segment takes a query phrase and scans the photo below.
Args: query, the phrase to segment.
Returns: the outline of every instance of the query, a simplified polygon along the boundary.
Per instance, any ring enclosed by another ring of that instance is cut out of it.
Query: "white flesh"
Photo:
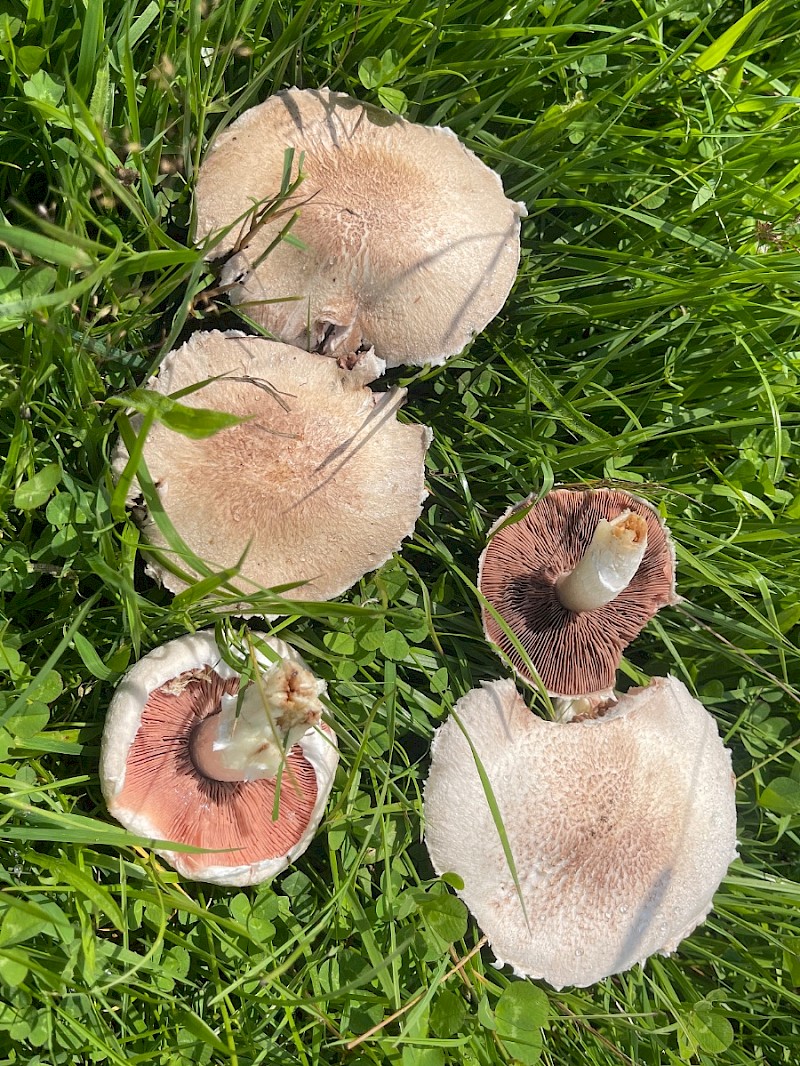
[[[205,720],[198,728],[192,750],[192,757],[198,769],[207,777],[222,781],[255,780],[275,777],[292,747],[310,728],[319,724],[323,708],[318,697],[326,686],[304,668],[288,660],[282,660],[269,674],[255,680],[246,689],[237,713],[238,696],[226,695],[221,696],[221,711]]]
[[[614,600],[628,586],[638,570],[647,549],[647,526],[644,517],[630,511],[624,511],[610,522],[604,519],[600,519],[587,551],[573,570],[558,579],[557,594],[563,606],[576,613],[595,610]]]

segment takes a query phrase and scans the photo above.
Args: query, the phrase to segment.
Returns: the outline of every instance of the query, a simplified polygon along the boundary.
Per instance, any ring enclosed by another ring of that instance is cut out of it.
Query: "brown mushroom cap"
[[[520,217],[526,208],[505,198],[500,179],[447,129],[417,125],[338,92],[294,89],[279,93],[246,112],[216,140],[199,173],[197,187],[197,235],[200,240],[232,224],[256,204],[280,191],[286,147],[295,149],[293,177],[302,163],[303,182],[288,206],[301,212],[290,232],[304,247],[281,240],[261,263],[257,262],[289,220],[285,211],[261,225],[240,251],[235,251],[253,223],[252,215],[234,227],[210,254],[217,256],[233,252],[221,275],[234,304],[247,303],[247,313],[282,341],[327,354],[349,353],[370,345],[388,365],[438,363],[457,353],[499,312],[514,280],[518,266]]]
[[[546,690],[553,695],[570,697],[610,690],[624,649],[663,605],[675,602],[675,556],[668,530],[651,504],[626,492],[602,488],[586,490],[558,489],[531,504],[532,497],[507,511],[495,526],[480,560],[478,585],[482,594],[503,619],[527,653]],[[600,519],[611,520],[627,510],[641,516],[647,524],[647,549],[637,572],[624,591],[601,608],[576,613],[563,606],[556,592],[557,581],[563,574],[574,569],[587,550]],[[522,657],[493,615],[484,606],[483,618],[486,635],[507,657],[521,678],[533,680]],[[529,508],[521,520],[504,525],[511,514]]]
[[[424,456],[432,435],[426,426],[400,424],[395,416],[406,394],[402,388],[379,394],[365,387],[359,370],[342,370],[334,360],[259,338],[203,331],[167,357],[149,387],[165,395],[221,374],[227,375],[181,398],[185,405],[251,416],[251,420],[197,441],[156,423],[148,434],[143,457],[167,516],[188,547],[210,566],[219,569],[235,566],[249,544],[249,551],[234,584],[248,593],[292,582],[306,582],[290,593],[296,599],[327,599],[340,594],[366,573],[381,566],[411,533],[425,497]],[[150,569],[171,591],[181,591],[187,584],[157,562]],[[165,548],[165,539],[152,516],[143,517],[143,532],[148,542]],[[113,460],[117,477],[128,457],[121,444]],[[129,502],[135,504],[139,489],[134,485]]]
[[[211,780],[198,770],[192,759],[192,743],[199,725],[220,710],[221,696],[238,692],[240,676],[223,661],[211,631],[180,638],[153,650],[127,672],[110,703],[103,738],[100,767],[101,784],[110,813],[127,828],[142,836],[211,850],[205,853],[158,851],[184,877],[226,885],[254,884],[277,874],[306,849],[323,814],[338,759],[335,736],[327,724],[308,730],[289,752],[281,777],[257,780]],[[284,642],[260,635],[280,657],[302,664],[302,659]],[[272,667],[268,660],[259,657],[265,673]],[[277,817],[272,817],[279,788]]]
[[[736,813],[730,753],[724,748],[713,719],[678,680],[655,678],[648,687],[626,694],[606,717],[568,724],[545,722],[528,711],[511,681],[485,682],[456,703],[454,715],[437,731],[425,797],[426,842],[436,873],[455,872],[465,883],[460,893],[491,944],[500,964],[510,963],[518,975],[544,979],[554,986],[587,985],[639,963],[655,952],[669,955],[710,911],[712,897],[735,854]],[[465,731],[486,773],[500,813],[520,885],[518,894]]]

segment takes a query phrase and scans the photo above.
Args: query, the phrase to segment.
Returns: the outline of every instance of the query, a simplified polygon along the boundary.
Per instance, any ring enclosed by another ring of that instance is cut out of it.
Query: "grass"
[[[0,1063],[64,1063],[485,1065],[520,1060],[554,1065],[789,1064],[800,1059],[799,830],[800,826],[798,373],[799,196],[797,10],[788,0],[741,4],[690,0],[597,0],[288,2],[157,0],[8,0],[0,17],[0,431],[6,463],[0,476],[0,838]],[[208,600],[166,595],[145,578],[137,530],[114,495],[107,464],[119,430],[118,395],[142,384],[164,354],[194,329],[239,324],[224,302],[204,297],[216,279],[190,241],[193,181],[209,139],[247,107],[286,85],[331,86],[449,127],[502,175],[508,195],[528,203],[521,273],[505,310],[467,352],[442,368],[388,375],[411,389],[404,417],[433,425],[427,510],[403,553],[337,603],[301,606],[277,626],[327,679],[343,756],[327,817],[309,853],[275,883],[239,893],[183,882],[105,816],[96,773],[104,711],[120,673],[146,649],[216,620]],[[672,670],[716,714],[739,776],[740,856],[720,888],[711,917],[675,955],[585,989],[556,993],[496,971],[461,903],[433,876],[421,839],[421,793],[431,732],[469,687],[505,672],[483,639],[473,581],[488,527],[512,503],[555,482],[628,481],[666,515],[678,544],[680,606],[663,611],[629,652],[623,684]]]

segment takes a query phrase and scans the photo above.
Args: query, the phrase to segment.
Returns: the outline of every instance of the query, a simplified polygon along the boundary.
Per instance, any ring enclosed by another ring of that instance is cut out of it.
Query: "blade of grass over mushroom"
[[[458,566],[453,566],[453,570],[464,584],[472,593],[479,604],[495,621],[508,640],[510,645],[517,653],[530,675],[530,679],[521,679],[527,684],[533,687],[543,703],[549,715],[553,717],[555,713],[551,698],[543,685],[536,669],[527,651],[509,625],[496,609],[486,598],[475,583]],[[511,665],[502,649],[497,649],[500,656]]]
[[[453,710],[451,715],[468,744],[495,827],[501,842],[506,862],[513,881],[516,893],[526,926],[530,933],[530,923],[514,857],[499,807],[487,773],[478,753],[468,732],[463,725],[457,712]]]
[[[143,449],[148,430],[155,421],[155,411],[151,418],[146,413],[141,432],[135,435],[129,420],[123,415],[118,420],[120,434],[131,457],[138,453],[138,457],[135,469],[129,472],[130,460],[126,465],[123,477],[127,475],[130,479],[129,485],[135,476],[143,497],[153,518],[166,541],[166,550],[162,553],[170,566],[175,568],[176,560],[182,560],[188,563],[194,571],[206,578],[215,579],[215,571],[193,553],[178,535],[163,508],[155,486],[145,466],[143,455]],[[228,589],[234,593],[236,589]],[[190,575],[184,574],[187,579]]]
[[[302,243],[291,237],[290,231],[299,216],[295,204],[287,206],[287,202],[293,197],[303,180],[302,168],[303,152],[299,156],[297,177],[292,181],[291,175],[294,159],[294,149],[289,147],[284,154],[284,166],[279,192],[274,196],[267,196],[256,202],[231,223],[208,235],[199,246],[206,257],[218,244],[223,243],[228,235],[238,229],[240,234],[230,255],[244,250],[257,235],[260,229],[272,220],[290,212],[289,219],[253,264],[257,267],[282,240],[289,240],[302,249]],[[225,291],[230,287],[222,284],[219,291]],[[244,226],[248,219],[250,224]]]
[[[265,692],[264,681],[258,662],[256,645],[249,631],[246,635],[248,656],[250,665],[250,675],[249,680],[256,685],[268,724],[270,733],[273,741],[279,748],[280,760],[276,778],[276,783],[271,815],[272,821],[277,821],[279,815],[280,801],[284,772],[288,769],[289,786],[299,792],[301,788],[296,775],[288,765],[288,753],[278,732],[272,712]],[[240,709],[246,686],[244,684],[240,689],[237,707],[237,716]]]
[[[490,534],[490,538],[498,534],[507,527],[522,521],[535,505],[537,501],[543,497],[546,493],[543,492],[531,498],[530,502],[509,509],[509,513],[495,526]]]
[[[155,410],[152,408],[144,413],[139,430],[135,433],[131,422],[123,412],[118,418],[118,425],[128,452],[128,460],[118,478],[111,497],[110,506],[112,515],[119,520],[124,518],[126,513],[126,500],[143,461],[143,451],[148,433],[155,420]]]
[[[215,622],[214,632],[216,641],[222,660],[239,673],[246,682],[257,672],[257,654],[269,663],[278,664],[280,657],[273,647],[246,624],[235,628],[228,618],[223,618]]]
[[[283,208],[292,212],[288,220],[277,232],[275,236],[253,262],[253,270],[257,268],[278,245],[282,241],[287,241],[302,249],[306,248],[302,242],[291,235],[291,230],[299,217],[299,212],[293,204],[289,209],[284,206],[302,184],[304,177],[302,170],[305,153],[299,152],[296,177],[293,181],[291,176],[294,162],[295,149],[289,146],[284,153],[283,171],[278,195],[253,215],[253,222],[247,233],[235,246],[234,252],[240,252],[256,236],[258,229],[280,213],[279,209]]]
[[[142,452],[147,434],[156,417],[151,407],[146,411],[139,433],[135,435],[128,418],[123,415],[118,420],[121,435],[130,456],[112,498],[112,508],[123,483],[131,485],[135,476],[149,511],[166,540],[166,549],[149,544],[146,549],[149,554],[161,560],[188,584],[177,603],[178,608],[191,606],[213,592],[229,596],[233,614],[239,613],[243,596],[256,608],[265,602],[265,611],[284,609],[286,602],[281,594],[303,586],[303,582],[290,582],[254,593],[246,593],[235,586],[233,579],[238,575],[250,549],[247,545],[235,566],[216,570],[197,556],[179,536],[162,505],[155,486],[146,468]],[[176,560],[185,561],[195,573],[202,575],[199,580],[191,581],[189,573],[177,567]],[[322,613],[339,610],[345,613],[344,605],[320,605],[317,609]],[[202,409],[184,408],[193,415]],[[215,428],[211,434],[201,433],[200,439],[219,431]],[[237,416],[225,416],[236,417],[237,422],[249,421]],[[136,461],[136,468],[130,468],[134,457]],[[221,412],[210,411],[211,416]]]
[[[253,260],[253,269],[257,269],[267,258],[274,249],[283,241],[290,243],[301,250],[305,250],[305,245],[291,234],[291,229],[299,218],[299,212],[295,211],[288,220],[262,252]],[[252,301],[245,301],[245,306],[249,304],[266,304],[283,302],[283,298]],[[303,299],[302,296],[289,296],[288,300],[296,300]]]
[[[204,578],[195,581],[181,593],[175,594],[174,605],[176,610],[183,610],[200,602],[218,591],[230,589],[234,580],[239,574],[243,563],[249,550],[248,545],[239,560],[233,567],[223,569]]]
[[[0,795],[0,806],[23,817],[24,825],[4,823],[0,831],[0,836],[9,840],[38,840],[56,842],[87,843],[105,844],[114,847],[131,847],[166,848],[191,854],[213,853],[222,849],[207,849],[179,843],[140,836],[125,829],[82,816],[37,808],[16,797]]]
[[[533,663],[526,649],[521,643],[517,634],[513,632],[507,622],[481,592],[476,588],[476,597],[482,606],[492,617],[509,641],[512,647],[520,657],[533,682],[533,686],[538,695],[542,700],[551,718],[555,713],[550,695],[545,688]],[[504,651],[500,651],[501,657],[511,665]],[[528,684],[532,683],[529,679]]]
[[[181,404],[171,397],[160,394],[147,389],[136,389],[119,396],[112,397],[107,401],[109,405],[134,410],[143,415],[152,415],[149,421],[148,430],[154,421],[158,421],[173,430],[192,439],[204,439],[232,426],[241,424],[250,420],[252,416],[240,416],[211,409],[192,407]],[[204,382],[198,384],[197,388],[203,387]],[[185,395],[187,390],[182,390]]]

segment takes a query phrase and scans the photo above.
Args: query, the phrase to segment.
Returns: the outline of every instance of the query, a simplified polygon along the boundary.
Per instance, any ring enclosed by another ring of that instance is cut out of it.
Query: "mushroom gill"
[[[219,854],[183,853],[174,863],[187,876],[201,877],[209,862],[222,867],[245,866],[284,855],[304,834],[317,799],[315,772],[299,748],[289,752],[278,793],[278,812],[274,812],[278,777],[256,780],[223,780],[204,775],[193,756],[192,743],[201,725],[219,716],[221,696],[238,693],[239,679],[224,680],[212,670],[206,677],[196,678],[190,672],[179,676],[181,691],[170,690],[170,683],[151,692],[142,710],[140,725],[129,753],[124,785],[114,799],[114,808],[133,810],[159,828],[160,838],[215,851]]]
[[[481,593],[518,639],[550,695],[572,697],[611,690],[623,651],[660,607],[675,601],[675,555],[668,530],[651,504],[624,491],[605,489],[557,489],[535,501],[531,498],[509,509],[496,524],[480,560],[478,582]],[[588,562],[608,564],[608,572],[599,571],[600,579],[625,573],[610,596],[586,600],[586,595],[597,595],[597,586],[580,588],[587,609],[577,610],[578,598],[568,606],[562,599],[561,588],[586,572]],[[487,638],[505,654],[521,678],[532,680],[527,663],[490,609],[483,607],[483,621]],[[609,565],[607,541],[632,547],[633,571],[613,557]],[[517,511],[522,517],[509,521]]]
[[[319,697],[325,684],[314,678],[297,653],[281,640],[254,633],[279,661],[273,662],[258,648],[253,652],[258,671],[236,706],[242,677],[223,658],[212,632],[181,637],[149,652],[125,674],[109,705],[101,750],[100,779],[109,812],[130,831],[158,842],[157,852],[185,877],[227,885],[252,885],[275,875],[306,849],[322,816],[339,757],[332,728],[320,721]],[[179,844],[204,851],[179,851],[168,845]],[[263,702],[249,701],[251,692],[258,692]],[[301,692],[300,704],[286,693]],[[207,748],[198,759],[198,743]]]

